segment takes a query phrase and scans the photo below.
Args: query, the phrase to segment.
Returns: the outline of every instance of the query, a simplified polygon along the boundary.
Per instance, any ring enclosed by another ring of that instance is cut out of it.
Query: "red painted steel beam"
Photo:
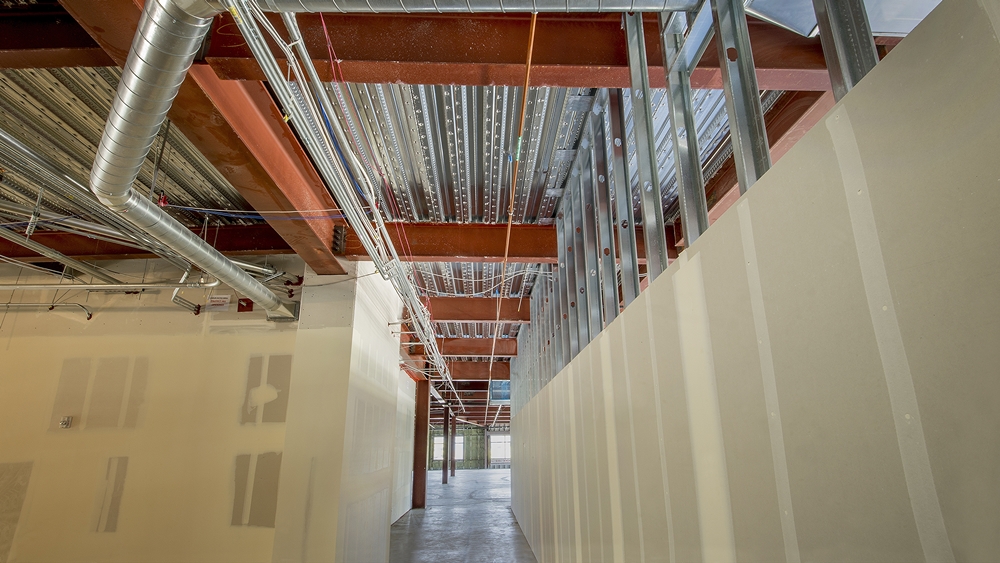
[[[428,380],[416,382],[415,405],[414,450],[411,507],[415,509],[426,508],[426,498],[429,420],[429,403],[430,397]]]
[[[226,226],[210,227],[209,238],[220,252],[229,256],[254,255],[285,254],[294,253],[285,240],[278,235],[268,224],[245,226]],[[135,248],[94,239],[81,235],[50,231],[36,231],[31,238],[37,242],[71,257],[82,260],[125,259],[138,259],[155,258],[155,255]],[[30,262],[48,262],[52,260],[41,256],[29,250],[5,240],[0,240],[0,255]],[[199,227],[195,232],[201,232]]]
[[[502,262],[506,237],[506,226],[501,224],[413,223],[389,223],[386,228],[403,262]],[[551,225],[520,224],[512,226],[508,263],[542,263],[555,264],[557,260],[557,241],[555,227]],[[352,231],[348,231],[345,244],[344,257],[350,260],[366,260],[370,259],[357,237]],[[639,264],[646,263],[642,233],[642,226],[637,226],[636,231]]]
[[[485,392],[488,388],[488,382],[484,380],[455,380],[454,385],[455,389],[459,392],[473,391],[476,392]],[[439,384],[439,390],[451,392],[450,387],[446,384]]]
[[[517,86],[523,83],[523,65],[528,38],[529,14],[437,14],[431,15],[327,14],[325,18],[344,79],[350,82],[424,84],[502,85]],[[532,60],[532,85],[572,87],[629,87],[629,79],[625,40],[619,14],[539,14]],[[819,40],[801,36],[753,19],[749,23],[760,89],[784,90],[827,90],[830,84]],[[263,76],[228,13],[218,18],[205,59],[225,79],[263,80]],[[333,77],[319,15],[299,14],[300,27],[325,81]],[[663,88],[665,83],[656,15],[647,15],[645,20],[648,61],[655,61],[650,68],[651,86]],[[694,88],[722,87],[715,46],[711,45],[691,78]]]
[[[478,420],[473,418],[472,420],[481,425],[483,421],[482,417],[487,411],[487,406],[467,406],[463,413],[458,407],[457,401],[450,404],[453,413],[455,413],[462,419],[469,420],[469,416],[479,416]],[[490,420],[492,423],[492,416],[497,413],[499,407],[504,411],[499,415],[501,420],[508,419],[509,405],[490,405],[488,408],[490,416]],[[432,422],[440,422],[443,412],[443,408],[440,405],[432,406],[430,417]]]
[[[453,380],[481,380],[485,381],[490,379],[490,362],[452,361],[448,363],[450,373]],[[492,380],[509,380],[510,376],[510,367],[508,362],[494,361],[492,368]]]
[[[438,344],[441,354],[445,356],[490,356],[493,349],[493,338],[447,338],[438,340]],[[512,338],[497,338],[494,357],[513,357],[517,355],[517,340]]]
[[[427,303],[433,322],[480,323],[491,323],[497,321],[497,299],[491,298],[463,297],[429,297]],[[530,323],[530,304],[527,299],[503,298],[501,302],[499,321],[505,323]]]
[[[108,66],[116,64],[75,20],[69,14],[62,12],[0,17],[0,68],[13,69],[94,66]]]
[[[269,110],[260,98],[262,87],[255,91],[249,85],[241,93],[232,88],[218,87],[234,99],[243,94],[244,109],[253,108],[244,115],[224,115],[194,77],[198,75],[205,84],[212,83],[209,74],[195,70],[183,83],[168,116],[171,120],[250,204],[260,211],[286,210],[298,203],[309,186],[300,183],[315,176],[287,124],[268,115]],[[95,4],[88,0],[60,0],[62,5],[119,66],[126,58],[142,11],[132,0],[111,0]],[[286,237],[289,246],[303,257],[317,273],[334,274],[347,273],[332,253],[332,237],[323,233],[332,231],[332,225],[318,226],[316,221],[287,221],[274,219],[269,221],[276,232]],[[333,207],[318,200],[309,209]]]
[[[331,210],[325,213],[284,214],[269,221],[314,271],[320,274],[339,274],[347,273],[332,252],[333,232],[336,224],[345,224],[331,195],[262,83],[245,81],[222,81],[209,66],[200,65],[192,68],[190,74],[250,150],[273,180],[273,186],[246,185],[239,192],[255,209],[287,212],[301,210]]]
[[[499,262],[503,260],[506,231],[506,226],[499,224],[413,223],[389,223],[387,230],[401,258],[406,261],[425,262]],[[554,226],[534,225],[515,225],[511,233],[509,263],[556,263],[556,235]],[[354,232],[350,230],[346,238],[344,257],[354,260],[366,260],[370,259]]]
[[[493,338],[438,338],[437,343],[441,354],[446,357],[469,357],[482,356],[489,357],[492,351],[495,358],[509,358],[517,356],[517,340],[513,338],[497,338],[495,350],[493,350]],[[403,344],[407,354],[413,356],[423,356],[424,352],[423,346],[418,344]]]

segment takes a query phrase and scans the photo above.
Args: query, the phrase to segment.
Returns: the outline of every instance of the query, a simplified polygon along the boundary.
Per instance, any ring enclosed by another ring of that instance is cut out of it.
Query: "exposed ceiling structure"
[[[454,384],[439,384],[443,401],[462,402],[470,422],[508,424],[510,409],[486,396],[489,384],[509,378],[509,359],[517,355],[517,335],[530,318],[530,296],[539,282],[549,280],[557,255],[554,223],[577,155],[588,141],[583,126],[605,88],[622,88],[633,223],[642,223],[628,64],[620,14],[576,13],[539,15],[522,145],[526,148],[517,176],[509,246],[506,228],[528,35],[527,14],[300,14],[298,18],[307,48],[368,181],[377,188],[375,204],[410,279],[429,310],[440,354],[447,360]],[[344,274],[343,261],[370,259],[307,150],[228,12],[215,18],[209,35],[132,187],[228,257],[296,253],[319,274]],[[130,0],[115,0],[96,5],[84,0],[15,0],[0,2],[0,132],[0,226],[76,260],[157,256],[180,258],[98,204],[86,187],[94,156],[142,9]],[[804,2],[754,0],[747,8],[771,23],[750,19],[750,30],[772,158],[777,159],[833,104],[823,53],[810,23],[793,6]],[[716,49],[708,48],[691,75],[694,111],[710,217],[722,212],[738,197],[727,113]],[[653,126],[669,257],[683,246],[658,23],[652,13],[645,21]],[[906,34],[904,20],[922,17],[936,2],[915,3],[900,12],[888,0],[868,3],[888,37]],[[426,376],[425,348],[403,331],[404,366],[416,377]],[[27,262],[52,262],[52,258],[13,242],[0,240],[0,257]],[[103,236],[66,218],[119,231],[122,236]],[[883,56],[899,39],[881,36],[877,41]],[[639,236],[638,262],[646,258]],[[36,159],[47,161],[49,170],[40,170]]]

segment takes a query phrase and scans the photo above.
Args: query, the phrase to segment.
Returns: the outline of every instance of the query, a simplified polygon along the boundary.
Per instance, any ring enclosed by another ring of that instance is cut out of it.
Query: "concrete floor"
[[[510,510],[510,469],[499,470],[458,470],[456,476],[449,478],[449,485],[441,485],[441,471],[432,471],[428,477],[427,508],[409,511],[391,526],[390,563],[446,563],[455,562],[478,563],[535,563],[536,560]]]

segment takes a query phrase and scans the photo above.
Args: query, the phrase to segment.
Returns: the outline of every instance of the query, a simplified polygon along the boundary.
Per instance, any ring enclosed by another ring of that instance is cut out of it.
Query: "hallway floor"
[[[458,470],[447,486],[440,483],[441,471],[433,471],[428,474],[427,509],[406,512],[391,528],[390,563],[432,563],[455,562],[478,563],[532,563],[536,561],[510,509],[510,469],[498,470]]]

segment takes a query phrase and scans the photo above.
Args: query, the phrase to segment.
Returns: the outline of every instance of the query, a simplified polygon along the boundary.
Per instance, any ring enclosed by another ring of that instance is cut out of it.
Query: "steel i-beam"
[[[412,508],[417,509],[426,507],[427,464],[428,452],[430,384],[429,380],[425,379],[416,382],[415,418],[414,435],[414,459],[413,463]]]
[[[652,282],[668,265],[663,208],[658,171],[648,70],[642,19],[642,13],[624,14],[627,47],[632,93],[633,122],[636,142],[636,149],[647,266],[647,274]]]
[[[741,193],[745,193],[771,166],[769,148],[750,42],[743,0],[711,0],[716,39],[728,113],[735,164]]]
[[[443,444],[442,467],[442,484],[448,484],[450,455],[449,443],[449,431],[450,421],[452,413],[449,407],[445,407],[443,419]]]
[[[685,66],[685,61],[677,57],[684,42],[684,13],[675,12],[671,14],[660,14],[659,19],[665,68],[667,68],[667,95],[675,159],[675,175],[677,180],[680,216],[684,239],[689,247],[708,227],[709,223],[704,180],[699,151],[695,111],[693,103],[690,78],[691,69]],[[703,10],[701,14],[712,15]]]
[[[830,76],[835,99],[838,101],[876,66],[878,60],[878,56],[865,6],[863,0],[813,0],[822,47]]]

